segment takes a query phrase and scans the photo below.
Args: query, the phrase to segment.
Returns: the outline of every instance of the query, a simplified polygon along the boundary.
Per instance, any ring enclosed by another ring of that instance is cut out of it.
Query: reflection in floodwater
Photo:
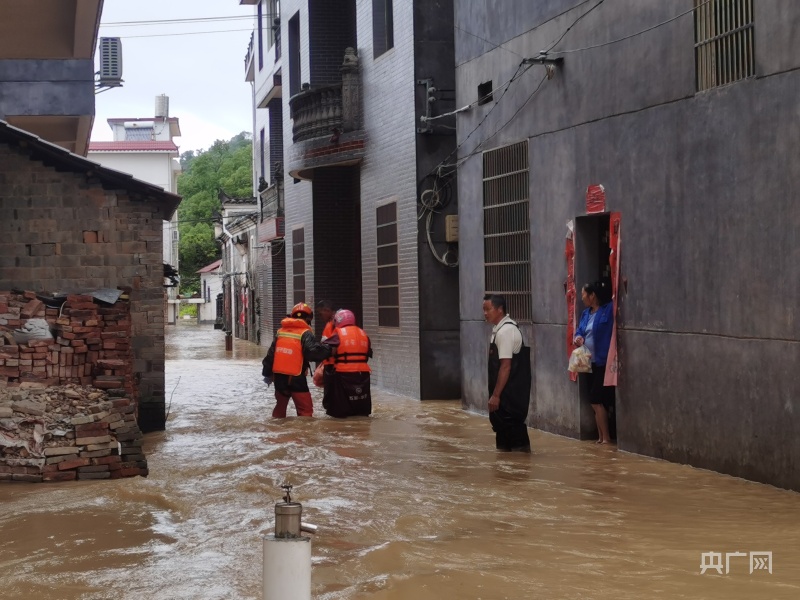
[[[170,408],[167,431],[145,436],[150,477],[40,485],[10,484],[0,486],[0,597],[6,599],[260,599],[261,537],[271,531],[274,505],[284,481],[294,485],[293,496],[304,505],[304,520],[320,526],[313,543],[313,594],[317,599],[405,599],[422,600],[559,598],[800,598],[800,531],[797,494],[699,470],[617,452],[613,449],[532,431],[533,455],[496,453],[487,418],[462,412],[458,402],[420,402],[376,391],[374,417],[340,421],[325,417],[316,397],[317,419],[272,420],[269,416],[274,399],[260,380],[260,360],[266,349],[236,340],[233,353],[224,352],[224,333],[183,323],[168,330],[167,401]],[[750,552],[772,551],[772,574],[762,568],[750,572]],[[719,558],[722,575],[712,568],[701,574],[702,553],[707,565]]]

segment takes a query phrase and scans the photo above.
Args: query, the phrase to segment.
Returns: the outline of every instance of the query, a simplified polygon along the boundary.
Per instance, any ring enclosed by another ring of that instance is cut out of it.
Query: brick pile
[[[115,395],[121,390],[104,391],[89,386],[69,385],[44,388],[0,388],[0,481],[45,482],[119,478],[148,475],[147,462],[142,448],[143,436],[136,422],[134,402],[130,398]]]
[[[60,308],[47,307],[33,292],[0,292],[0,387],[25,387],[29,384],[49,386],[70,383],[89,385],[102,389],[123,389],[130,397],[137,397],[132,370],[130,339],[131,335],[130,304],[124,294],[114,305],[100,303],[89,295],[69,295]],[[14,340],[13,331],[23,327],[30,319],[46,319],[55,339],[33,340],[18,345]]]

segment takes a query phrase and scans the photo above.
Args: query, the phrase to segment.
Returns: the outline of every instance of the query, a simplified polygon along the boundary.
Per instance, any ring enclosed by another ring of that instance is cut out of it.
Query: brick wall
[[[309,10],[309,35],[312,42],[310,49],[310,78],[302,78],[315,86],[341,83],[341,74],[339,70],[342,64],[345,48],[356,46],[356,39],[354,2],[332,2],[328,0],[308,0]]]
[[[0,291],[0,387],[19,387],[26,384],[57,385],[75,383],[103,389],[118,389],[135,398],[138,394],[138,387],[132,372],[130,307],[127,294],[123,294],[115,304],[103,303],[88,295],[68,295],[58,307],[47,307],[34,292]],[[52,339],[33,339],[17,344],[14,331],[23,328],[31,319],[45,319],[48,324]]]
[[[284,239],[279,239],[270,243],[267,248],[263,249],[259,267],[261,291],[261,318],[260,322],[261,332],[261,346],[267,346],[271,344],[283,318],[286,314],[286,268],[284,246]]]
[[[162,251],[162,214],[156,200],[131,196],[123,190],[107,190],[83,174],[56,171],[5,144],[0,144],[0,288],[53,292],[124,287],[130,288],[131,318],[131,342],[134,376],[139,382],[140,425],[144,431],[164,428],[164,299]]]
[[[414,103],[415,84],[414,77],[413,2],[394,2],[394,48],[374,59],[372,48],[372,2],[358,3],[359,53],[363,91],[364,125],[369,137],[367,151],[361,172],[361,204],[364,328],[369,334],[377,351],[372,361],[374,385],[414,397],[420,397],[419,287],[418,276],[415,130],[417,126]],[[400,330],[378,328],[377,312],[376,207],[392,199],[397,201],[398,221],[400,304]]]

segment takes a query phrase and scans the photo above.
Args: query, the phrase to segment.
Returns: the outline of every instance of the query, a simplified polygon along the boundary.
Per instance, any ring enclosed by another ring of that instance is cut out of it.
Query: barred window
[[[292,231],[292,260],[293,276],[292,280],[293,288],[293,304],[306,301],[305,249],[304,234],[304,228],[299,228]]]
[[[754,44],[754,0],[694,0],[696,77],[696,90],[702,91],[749,77],[755,75]]]
[[[399,268],[397,218],[397,202],[392,202],[376,208],[377,238],[377,255],[378,313],[378,325],[386,327],[400,327],[399,308]]]
[[[483,153],[483,191],[485,290],[487,294],[500,294],[505,296],[508,314],[517,321],[532,322],[530,246],[528,142],[524,141]]]

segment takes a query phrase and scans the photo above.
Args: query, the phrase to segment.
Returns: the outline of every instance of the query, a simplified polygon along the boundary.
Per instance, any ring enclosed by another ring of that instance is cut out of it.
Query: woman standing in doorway
[[[613,303],[606,298],[606,285],[600,281],[596,283],[583,285],[581,298],[586,308],[581,315],[580,322],[575,334],[574,342],[576,346],[585,346],[591,354],[592,372],[584,375],[588,380],[589,398],[594,412],[599,435],[598,444],[611,444],[609,429],[608,409],[614,403],[615,387],[604,385],[606,365],[614,324]]]

